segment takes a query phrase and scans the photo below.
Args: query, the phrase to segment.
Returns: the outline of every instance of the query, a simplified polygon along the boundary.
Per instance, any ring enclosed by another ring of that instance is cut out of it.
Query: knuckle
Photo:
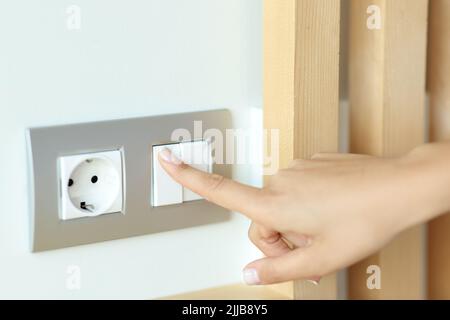
[[[284,201],[285,201],[284,192],[276,192],[272,190],[266,190],[264,191],[263,204],[264,210],[265,210],[267,214],[271,215],[275,214],[279,212],[282,206]]]
[[[212,174],[208,177],[207,186],[208,192],[210,192],[210,193],[218,191],[222,186],[225,180],[226,179],[222,176],[217,174]]]
[[[293,168],[288,168],[279,170],[279,171],[268,179],[266,184],[269,189],[272,187],[276,187],[277,186],[287,178],[291,176],[293,171],[297,170],[296,169],[295,167],[291,167]]]
[[[190,166],[184,163],[181,163],[181,164],[175,167],[174,173],[175,173],[177,177],[182,178],[187,178],[189,174],[189,172]]]

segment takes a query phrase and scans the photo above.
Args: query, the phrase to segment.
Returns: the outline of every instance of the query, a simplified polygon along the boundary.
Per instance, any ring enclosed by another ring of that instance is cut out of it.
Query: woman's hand
[[[268,185],[262,189],[246,186],[220,176],[199,171],[179,161],[166,149],[159,154],[162,166],[176,181],[214,203],[245,215],[253,221],[249,233],[250,240],[267,256],[247,265],[243,271],[244,279],[248,284],[268,284],[303,278],[317,281],[320,277],[350,265],[375,252],[382,247],[401,231],[445,211],[449,206],[449,200],[436,190],[442,188],[450,189],[449,174],[441,174],[447,161],[431,161],[436,152],[436,147],[424,147],[401,158],[385,159],[359,155],[343,154],[317,154],[310,160],[296,160],[287,168],[272,176]],[[448,155],[448,144],[445,149]]]

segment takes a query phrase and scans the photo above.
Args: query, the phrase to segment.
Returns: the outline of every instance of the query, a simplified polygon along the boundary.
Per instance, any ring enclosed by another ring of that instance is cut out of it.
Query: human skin
[[[264,253],[265,257],[250,263],[243,270],[244,281],[249,285],[278,283],[295,279],[308,279],[317,281],[323,276],[351,265],[375,252],[384,246],[403,230],[426,221],[450,210],[450,143],[422,145],[404,156],[393,158],[382,158],[350,154],[316,154],[309,160],[296,160],[286,169],[281,170],[270,178],[268,185],[261,189],[241,184],[218,175],[206,173],[192,168],[178,159],[166,149],[159,153],[159,159],[162,166],[173,179],[212,202],[248,217],[252,221],[249,233],[250,240]]]

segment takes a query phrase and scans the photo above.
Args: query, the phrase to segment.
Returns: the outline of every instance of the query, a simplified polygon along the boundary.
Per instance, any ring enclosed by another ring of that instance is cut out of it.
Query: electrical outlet
[[[67,220],[85,217],[91,217],[111,213],[122,212],[123,197],[122,186],[123,169],[121,151],[110,151],[108,152],[102,152],[61,157],[59,160],[60,182],[60,219]]]

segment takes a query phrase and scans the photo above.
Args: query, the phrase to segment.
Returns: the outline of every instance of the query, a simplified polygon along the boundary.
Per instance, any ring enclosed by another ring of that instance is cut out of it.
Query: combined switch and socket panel
[[[209,131],[225,135],[226,129],[232,128],[230,113],[226,110],[199,112],[49,127],[27,129],[29,163],[30,209],[30,234],[31,250],[34,252],[153,233],[224,221],[231,217],[227,210],[204,200],[198,195],[173,181],[160,166],[157,155],[162,148],[169,148],[186,163],[206,172],[214,172],[230,178],[231,166],[213,163],[211,137],[205,137],[204,133]],[[191,133],[191,138],[178,143],[180,137],[172,137],[173,133],[180,128]],[[224,146],[214,145],[214,149],[223,148],[222,153],[226,152]],[[201,133],[193,122],[201,123]]]

